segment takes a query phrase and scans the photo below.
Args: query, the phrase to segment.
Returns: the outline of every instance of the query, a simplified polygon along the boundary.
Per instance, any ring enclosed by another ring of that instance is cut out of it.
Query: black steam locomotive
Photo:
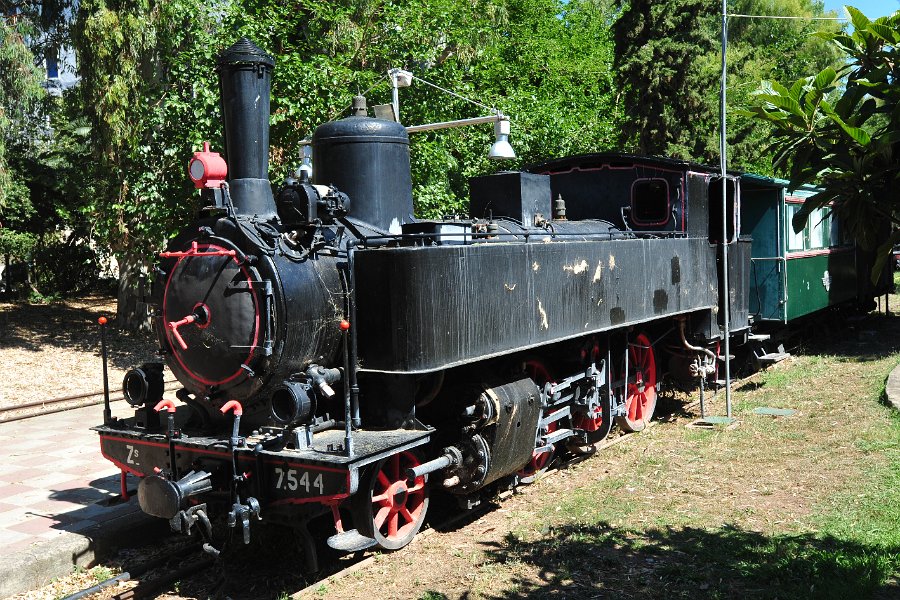
[[[295,526],[331,514],[336,532],[327,541],[335,549],[400,548],[411,541],[424,521],[431,488],[440,488],[472,506],[482,494],[532,480],[558,452],[584,453],[608,434],[614,422],[626,430],[642,430],[653,416],[661,375],[682,381],[715,378],[724,294],[719,282],[726,268],[731,278],[730,308],[735,336],[748,335],[747,288],[750,261],[748,240],[737,239],[737,182],[697,167],[687,171],[666,164],[644,165],[627,156],[580,157],[472,180],[470,220],[414,220],[407,134],[402,124],[367,117],[360,101],[353,116],[318,127],[313,138],[315,174],[291,179],[274,195],[267,177],[271,58],[244,38],[218,57],[227,161],[207,148],[191,160],[188,172],[202,192],[198,218],[163,251],[149,298],[163,358],[183,386],[178,405],[163,398],[162,365],[150,363],[129,371],[122,386],[136,415],[98,425],[103,456],[140,479],[137,496],[145,513],[170,520],[174,530],[204,535],[208,552],[218,552],[216,520],[248,539],[256,519]],[[727,265],[719,257],[722,195],[727,195],[732,249]],[[602,171],[620,183],[598,188],[593,178]]]

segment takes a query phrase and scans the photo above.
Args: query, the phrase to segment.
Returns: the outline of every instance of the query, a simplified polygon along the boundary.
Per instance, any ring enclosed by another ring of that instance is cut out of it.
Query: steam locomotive
[[[498,489],[532,481],[557,453],[583,453],[608,435],[613,424],[630,431],[642,430],[653,416],[662,376],[690,384],[716,377],[724,302],[729,302],[732,335],[739,341],[749,336],[750,240],[739,237],[738,177],[719,177],[699,165],[618,155],[595,155],[553,161],[522,172],[503,172],[471,180],[471,219],[413,219],[408,135],[402,124],[368,117],[359,98],[350,117],[318,127],[312,139],[316,170],[288,180],[275,194],[268,179],[269,97],[273,59],[244,38],[218,56],[227,161],[206,146],[188,164],[202,202],[196,219],[162,251],[149,298],[162,357],[182,385],[178,404],[163,397],[162,363],[149,363],[128,371],[122,387],[136,414],[97,426],[103,455],[125,473],[141,478],[136,497],[145,513],[168,520],[176,532],[199,532],[211,554],[221,550],[216,522],[237,531],[246,544],[257,519],[301,528],[313,518],[333,518],[334,532],[327,544],[340,550],[398,549],[411,542],[425,519],[431,488],[440,488],[469,506]],[[314,540],[306,537],[310,571],[315,569]],[[732,248],[726,264],[719,253],[725,235]],[[719,283],[728,270],[730,294]],[[728,211],[723,232],[722,195]]]

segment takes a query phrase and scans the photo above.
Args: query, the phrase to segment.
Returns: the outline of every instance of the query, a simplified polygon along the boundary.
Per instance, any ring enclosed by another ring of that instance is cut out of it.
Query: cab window
[[[657,178],[650,179],[640,179],[633,182],[631,190],[631,218],[636,225],[664,225],[668,222],[671,209],[670,205],[668,183],[665,179]]]

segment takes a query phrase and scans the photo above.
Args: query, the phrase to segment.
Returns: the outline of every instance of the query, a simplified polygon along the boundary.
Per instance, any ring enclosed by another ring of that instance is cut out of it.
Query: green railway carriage
[[[749,309],[755,322],[787,323],[827,308],[842,305],[857,305],[867,309],[871,307],[873,298],[888,292],[891,286],[888,272],[883,273],[877,284],[873,285],[869,277],[874,257],[856,246],[829,209],[821,207],[812,213],[803,232],[794,232],[791,222],[806,199],[817,192],[817,188],[806,186],[788,193],[788,181],[746,174],[741,178],[742,194],[741,217],[743,233],[752,235],[752,252],[750,282]]]

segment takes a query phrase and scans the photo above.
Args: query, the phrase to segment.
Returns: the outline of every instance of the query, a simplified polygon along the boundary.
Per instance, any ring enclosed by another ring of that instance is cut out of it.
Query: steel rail
[[[96,396],[103,396],[104,392],[99,392],[60,397],[42,401],[38,401],[14,406],[4,407],[0,407],[0,416],[19,411],[34,408],[52,406]],[[101,399],[96,401],[80,403],[76,405],[29,412],[22,415],[16,415],[4,418],[0,418],[0,423],[6,423],[44,415],[54,414],[59,412],[103,404],[105,400]],[[171,384],[179,382],[175,379],[164,382],[164,391],[171,391]],[[121,401],[125,399],[124,395],[110,399],[112,401]]]
[[[180,560],[195,552],[199,552],[200,546],[196,544],[190,544],[176,550],[171,554],[157,557],[108,579],[102,581],[95,585],[66,596],[61,600],[78,600],[88,597],[112,586],[129,581],[136,580],[174,560]],[[120,599],[155,596],[160,587],[167,585],[186,575],[210,565],[213,561],[207,558],[195,562],[165,574],[151,581],[142,583],[139,581],[137,587],[128,589],[111,596],[111,598]]]

